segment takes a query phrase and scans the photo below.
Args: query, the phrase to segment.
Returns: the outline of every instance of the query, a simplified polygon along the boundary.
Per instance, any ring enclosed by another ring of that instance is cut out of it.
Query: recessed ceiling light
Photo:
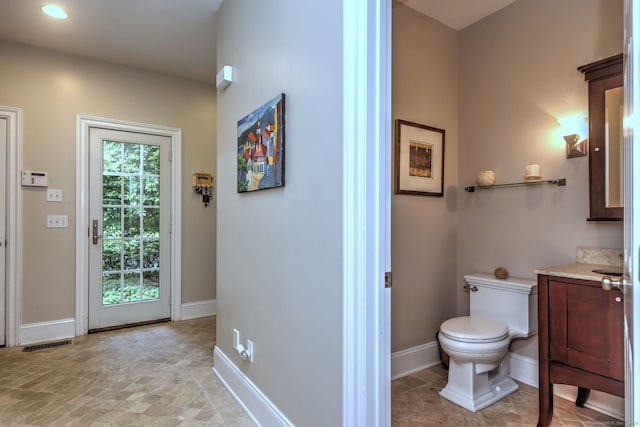
[[[68,15],[60,6],[49,4],[50,5],[46,5],[41,8],[44,13],[54,18],[59,19],[65,19],[69,16]]]

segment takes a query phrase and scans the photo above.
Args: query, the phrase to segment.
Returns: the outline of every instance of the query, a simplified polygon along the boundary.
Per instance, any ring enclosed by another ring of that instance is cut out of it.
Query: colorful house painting
[[[281,94],[238,121],[237,132],[237,191],[240,193],[284,186],[284,113],[285,95]]]

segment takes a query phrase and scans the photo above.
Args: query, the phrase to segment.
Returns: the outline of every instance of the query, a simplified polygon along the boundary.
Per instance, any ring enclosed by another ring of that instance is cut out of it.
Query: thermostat
[[[25,186],[48,187],[47,172],[34,171],[22,171],[22,185]]]

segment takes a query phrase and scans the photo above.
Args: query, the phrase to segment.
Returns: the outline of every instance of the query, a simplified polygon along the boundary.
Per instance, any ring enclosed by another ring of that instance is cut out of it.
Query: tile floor
[[[73,344],[26,353],[20,347],[0,349],[0,426],[7,426],[184,426],[250,426],[254,425],[211,370],[215,340],[215,317],[178,322],[172,322],[94,334],[73,339]]]
[[[440,397],[438,393],[447,383],[447,371],[439,365],[392,382],[392,426],[397,427],[440,426],[480,426],[484,427],[513,426],[536,426],[538,415],[538,396],[537,389],[520,383],[520,389],[498,402],[474,414]],[[624,426],[623,422],[586,408],[579,408],[572,402],[556,397],[554,401],[554,417],[551,425],[555,427],[564,426],[571,427]]]
[[[26,353],[21,347],[0,349],[0,426],[221,426],[250,427],[252,422],[211,371],[213,347],[215,343],[215,317],[166,323],[94,334],[73,339],[73,344]],[[447,370],[437,366],[392,382],[392,423],[393,427],[444,426],[535,426],[537,419],[537,389],[522,384],[519,391],[478,413],[473,414],[441,398],[437,393],[446,383]],[[553,426],[623,426],[621,422],[585,408],[578,408],[570,402],[557,398]]]

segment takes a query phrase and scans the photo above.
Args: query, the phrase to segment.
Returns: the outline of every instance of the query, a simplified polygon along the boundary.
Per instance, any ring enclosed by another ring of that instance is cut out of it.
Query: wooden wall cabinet
[[[588,220],[593,221],[623,221],[623,212],[621,174],[624,161],[621,153],[622,147],[621,141],[622,135],[622,114],[619,114],[622,107],[623,67],[623,55],[619,54],[593,63],[578,67],[578,71],[584,73],[585,79],[589,84],[589,168],[590,212]],[[609,99],[608,95],[612,95],[617,87],[617,96]]]
[[[553,414],[553,383],[579,386],[578,404],[582,405],[587,398],[589,390],[593,389],[624,397],[624,349],[623,326],[623,295],[617,288],[605,292],[598,281],[582,280],[544,275],[538,275],[539,371],[539,427],[545,427],[550,424]]]

